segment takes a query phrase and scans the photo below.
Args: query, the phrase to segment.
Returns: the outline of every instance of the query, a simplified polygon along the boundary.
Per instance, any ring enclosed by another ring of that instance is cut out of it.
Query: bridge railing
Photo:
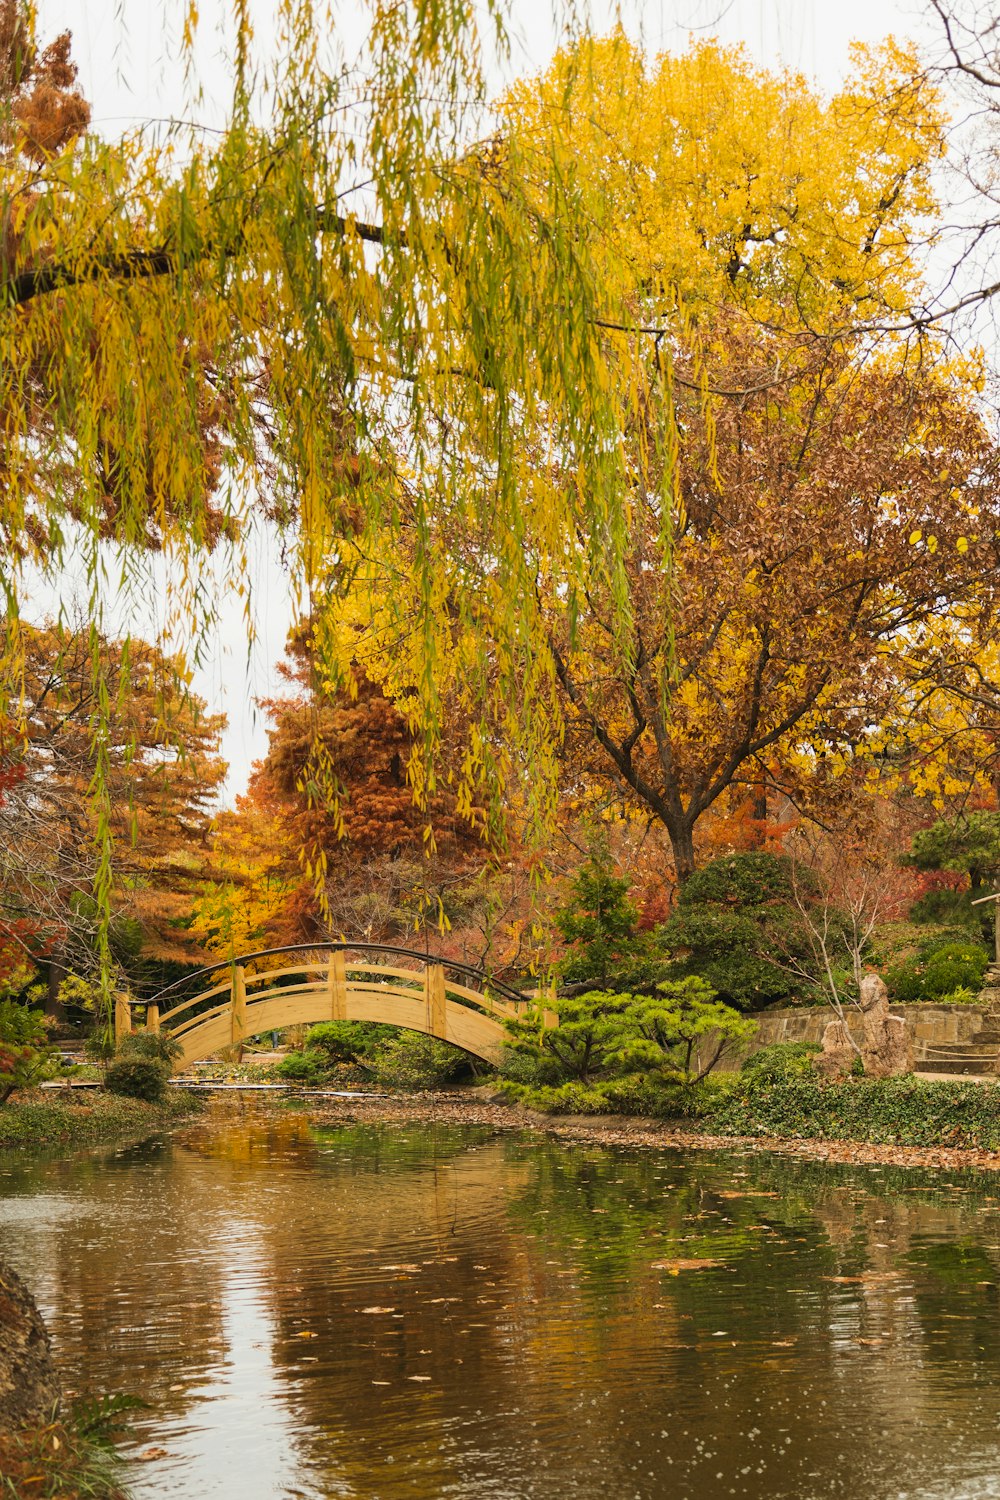
[[[394,945],[342,942],[298,945],[262,950],[212,965],[173,984],[145,1002],[121,1000],[116,1010],[116,1035],[132,1030],[131,1004],[145,1005],[145,1023],[150,1031],[166,1030],[180,1042],[197,1028],[229,1014],[229,1044],[237,1046],[255,1033],[254,1011],[260,1001],[301,997],[319,1001],[323,1019],[348,1019],[349,998],[364,997],[377,1003],[380,996],[417,1000],[426,1008],[422,1025],[430,1035],[447,1039],[447,1005],[472,1008],[502,1023],[540,1005],[539,993],[525,995],[469,965]],[[543,1024],[556,1025],[559,1018],[546,1010]],[[278,967],[258,968],[257,963],[279,959]],[[281,958],[300,960],[281,965]]]

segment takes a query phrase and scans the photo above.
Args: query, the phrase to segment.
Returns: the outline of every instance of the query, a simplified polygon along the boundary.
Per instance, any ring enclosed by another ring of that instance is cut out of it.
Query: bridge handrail
[[[515,1003],[522,1004],[536,998],[487,976],[480,968],[436,955],[395,945],[366,942],[335,941],[306,943],[268,948],[216,962],[175,981],[152,996],[144,999],[128,999],[128,1005],[162,1005],[163,997],[203,976],[222,970],[244,965],[261,958],[301,952],[390,953],[414,959],[425,965],[433,963],[471,977]]]

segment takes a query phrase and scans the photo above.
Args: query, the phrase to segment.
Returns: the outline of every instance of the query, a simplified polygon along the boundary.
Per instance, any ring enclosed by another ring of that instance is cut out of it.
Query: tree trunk
[[[667,830],[670,839],[678,885],[682,886],[695,870],[693,839],[693,825],[685,823],[672,827],[668,825]]]
[[[759,783],[752,789],[749,814],[751,822],[749,845],[752,849],[762,849],[765,843],[766,835],[766,825],[768,813],[767,790],[765,784]]]

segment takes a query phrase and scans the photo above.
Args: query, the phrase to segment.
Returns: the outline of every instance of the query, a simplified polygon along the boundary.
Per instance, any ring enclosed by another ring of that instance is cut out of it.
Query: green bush
[[[540,1080],[554,1083],[571,1078],[587,1086],[611,1067],[616,1053],[628,1035],[623,1017],[631,995],[595,990],[579,995],[559,996],[552,1005],[559,1018],[558,1027],[543,1027],[541,1011],[507,1022],[508,1052],[527,1058],[539,1071]]]
[[[375,1023],[344,1021],[325,1021],[312,1026],[306,1035],[305,1044],[306,1049],[322,1052],[331,1066],[338,1063],[354,1063],[362,1067],[370,1067],[372,1055],[386,1042],[397,1033],[396,1029]]]
[[[404,1090],[422,1090],[438,1088],[456,1078],[470,1067],[469,1056],[456,1047],[420,1033],[400,1030],[397,1035],[384,1041],[371,1056],[370,1063],[375,1080],[384,1086]]]
[[[741,1074],[760,1083],[777,1083],[796,1078],[815,1076],[811,1059],[823,1050],[818,1044],[807,1042],[775,1043],[764,1046],[746,1058],[741,1067]]]
[[[57,1050],[49,1041],[44,1017],[41,1013],[16,1000],[8,998],[0,1001],[0,1105],[6,1102],[15,1091],[36,1086],[61,1071]]]
[[[167,1032],[151,1032],[144,1029],[126,1034],[118,1043],[117,1054],[118,1058],[145,1058],[171,1065],[182,1055],[183,1046]]]
[[[717,1001],[710,987],[698,977],[661,982],[652,995],[596,991],[556,999],[554,1006],[560,1024],[546,1028],[538,1011],[507,1023],[508,1040],[503,1068],[504,1092],[532,1107],[572,1112],[666,1113],[666,1101],[676,1097],[678,1089],[691,1091],[716,1065],[728,1045],[748,1040],[757,1024]]]
[[[112,1062],[105,1073],[104,1086],[111,1093],[133,1099],[157,1102],[163,1098],[170,1070],[168,1063],[151,1057],[135,1056],[123,1056]]]
[[[712,986],[721,1001],[742,1010],[755,1009],[798,995],[803,985],[784,967],[790,958],[809,970],[813,957],[802,915],[796,905],[791,863],[785,858],[759,851],[718,858],[692,874],[680,890],[677,907],[659,930],[659,938],[672,955],[667,973],[676,978],[700,976]]]
[[[816,1076],[777,1082],[759,1080],[751,1073],[737,1075],[733,1087],[715,1096],[704,1117],[706,1128],[719,1134],[853,1140],[878,1144],[967,1147],[988,1150],[1000,1149],[1000,1090],[982,1084],[922,1081],[910,1076],[886,1079],[851,1078],[840,1082],[825,1081]]]
[[[622,1017],[622,1038],[613,1060],[622,1073],[640,1072],[658,1075],[664,1083],[679,1083],[689,1087],[709,1074],[730,1045],[748,1041],[757,1030],[757,1022],[742,1017],[734,1008],[718,1001],[712,989],[701,977],[691,976],[677,980],[667,980],[657,985],[654,996],[630,995]]]
[[[978,993],[990,958],[984,946],[971,938],[957,939],[949,936],[939,939],[933,939],[922,945],[917,955],[890,968],[886,974],[886,983],[892,1000],[901,1003],[942,999],[955,991],[970,990]]]
[[[696,1119],[702,1117],[712,1102],[725,1094],[730,1086],[721,1080],[706,1080],[691,1086],[668,1082],[648,1074],[622,1074],[587,1086],[573,1079],[556,1085],[522,1085],[508,1081],[501,1083],[501,1090],[509,1098],[527,1108],[549,1114],[597,1115],[613,1114],[645,1116],[663,1119]]]
[[[306,1048],[306,1050],[289,1052],[274,1067],[274,1074],[285,1081],[310,1086],[318,1086],[327,1080],[332,1066],[326,1053],[316,1048]]]

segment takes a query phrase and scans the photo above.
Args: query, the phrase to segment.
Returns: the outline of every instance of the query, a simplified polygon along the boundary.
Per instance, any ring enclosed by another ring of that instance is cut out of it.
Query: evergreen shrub
[[[125,1055],[110,1064],[104,1076],[104,1087],[110,1093],[134,1099],[157,1102],[163,1098],[170,1071],[168,1063],[151,1057]]]

